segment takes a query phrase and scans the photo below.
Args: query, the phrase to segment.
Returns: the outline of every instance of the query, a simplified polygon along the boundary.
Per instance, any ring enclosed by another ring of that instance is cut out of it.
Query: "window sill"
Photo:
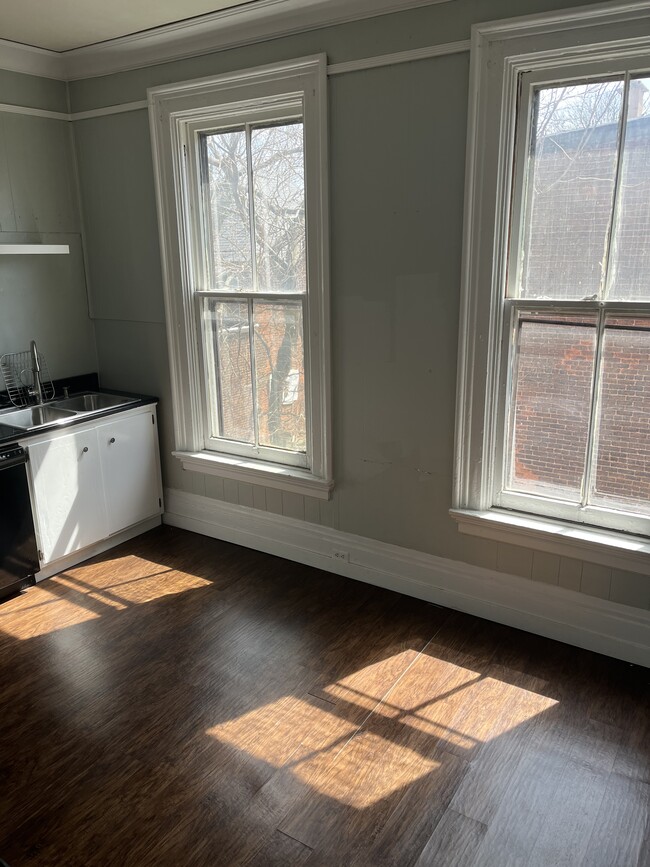
[[[316,477],[307,470],[260,461],[252,461],[241,458],[227,456],[206,451],[192,452],[174,451],[173,455],[179,459],[185,470],[214,475],[300,494],[321,499],[329,499],[334,485],[333,481]]]
[[[563,521],[528,516],[493,509],[483,511],[461,510],[451,510],[450,514],[458,522],[460,532],[493,540],[599,564],[646,575],[650,574],[650,539],[642,537],[588,527],[582,527]]]

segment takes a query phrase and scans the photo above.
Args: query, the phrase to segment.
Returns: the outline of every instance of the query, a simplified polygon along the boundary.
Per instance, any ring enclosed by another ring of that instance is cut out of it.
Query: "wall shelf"
[[[65,244],[35,244],[31,243],[15,244],[4,244],[0,243],[0,255],[49,254],[69,254],[69,245]]]

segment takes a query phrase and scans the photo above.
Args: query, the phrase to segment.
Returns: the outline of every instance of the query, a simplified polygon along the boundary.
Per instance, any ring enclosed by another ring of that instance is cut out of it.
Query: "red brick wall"
[[[568,317],[531,315],[521,317],[515,407],[515,426],[510,483],[515,489],[548,494],[550,489],[579,500],[589,422],[596,339],[596,316],[570,321]],[[532,203],[523,286],[523,297],[579,299],[599,292],[612,200],[618,125],[608,124],[594,130],[585,141],[584,131],[558,134],[539,143],[535,155],[534,192],[528,192]],[[644,503],[644,510],[650,510],[650,320],[610,319],[604,335],[596,468],[596,499],[623,497]],[[616,230],[616,254],[610,262],[611,298],[650,300],[650,117],[634,119],[627,124],[620,205]]]

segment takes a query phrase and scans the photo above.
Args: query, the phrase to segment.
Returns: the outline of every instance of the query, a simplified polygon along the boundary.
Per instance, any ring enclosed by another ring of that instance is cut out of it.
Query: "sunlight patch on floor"
[[[212,585],[210,581],[142,560],[143,572],[136,578],[120,579],[120,575],[132,574],[133,561],[141,558],[127,557],[128,568],[119,568],[120,560],[115,560],[116,567],[108,577],[105,573],[105,562],[75,568],[48,579],[0,606],[0,632],[22,640],[44,635],[99,618],[106,613],[114,613],[128,609],[132,606],[159,600],[163,598]]]
[[[319,690],[319,694],[336,696],[329,708],[324,700],[286,696],[207,730],[209,735],[277,768],[284,768],[320,794],[362,810],[439,768],[441,755],[449,751],[469,760],[480,745],[507,733],[557,704],[554,700],[495,677],[487,676],[431,657],[421,656],[403,675],[379,704],[380,689],[365,691],[359,686],[363,681],[381,683],[381,668],[391,665],[391,658],[360,670]]]
[[[15,638],[24,640],[44,635],[99,618],[100,614],[67,599],[61,598],[53,593],[40,587],[35,587],[22,596],[4,604],[0,610],[0,631]],[[30,602],[22,607],[21,602]]]

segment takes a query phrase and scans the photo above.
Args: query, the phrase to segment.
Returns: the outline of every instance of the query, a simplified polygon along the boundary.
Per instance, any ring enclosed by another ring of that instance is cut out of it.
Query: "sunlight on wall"
[[[287,696],[209,729],[207,734],[266,763],[285,770],[320,793],[355,808],[365,808],[435,770],[450,752],[469,760],[476,746],[504,735],[558,703],[554,700],[508,682],[496,676],[487,676],[424,654],[418,657],[384,698],[380,699],[383,668],[394,669],[395,657],[373,664],[325,687],[319,694],[331,696],[331,704],[306,694],[300,698]],[[409,651],[396,656],[408,658]]]

